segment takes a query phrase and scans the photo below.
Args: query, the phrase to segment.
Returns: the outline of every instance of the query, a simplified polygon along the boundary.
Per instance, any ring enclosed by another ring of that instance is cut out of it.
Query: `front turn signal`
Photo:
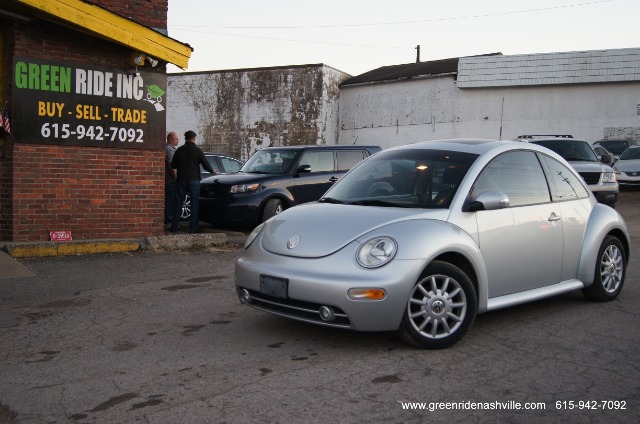
[[[376,288],[353,288],[348,291],[348,297],[352,300],[382,300],[386,297],[386,293],[384,289]]]

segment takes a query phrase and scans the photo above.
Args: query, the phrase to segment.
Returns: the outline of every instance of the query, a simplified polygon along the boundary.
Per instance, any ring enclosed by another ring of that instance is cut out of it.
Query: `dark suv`
[[[604,140],[599,140],[593,143],[596,146],[601,146],[603,147],[614,155],[614,160],[619,159],[620,155],[629,147],[630,147],[632,143],[625,139],[602,139]]]
[[[352,167],[364,159],[381,150],[379,146],[320,146],[298,145],[300,146],[272,147],[259,150],[248,160],[238,173],[231,175],[216,175],[201,181],[200,220],[214,224],[239,227],[252,227],[278,214],[285,209],[299,204],[317,200],[345,173]]]

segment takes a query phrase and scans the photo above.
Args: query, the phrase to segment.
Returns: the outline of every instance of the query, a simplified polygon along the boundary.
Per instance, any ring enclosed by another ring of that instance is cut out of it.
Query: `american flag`
[[[8,101],[6,101],[3,110],[2,115],[0,118],[0,128],[2,128],[6,133],[11,134],[11,129],[10,122],[8,105]]]

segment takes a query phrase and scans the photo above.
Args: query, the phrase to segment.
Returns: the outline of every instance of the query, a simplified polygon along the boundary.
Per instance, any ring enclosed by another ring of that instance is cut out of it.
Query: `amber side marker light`
[[[356,288],[348,290],[348,297],[352,300],[382,300],[386,297],[386,293],[384,289],[376,288]]]

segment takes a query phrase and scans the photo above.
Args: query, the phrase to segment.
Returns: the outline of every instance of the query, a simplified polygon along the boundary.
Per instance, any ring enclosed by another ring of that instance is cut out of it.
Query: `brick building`
[[[15,242],[49,240],[53,231],[71,231],[73,239],[95,239],[151,236],[163,233],[164,179],[163,167],[166,120],[166,62],[186,69],[192,48],[166,36],[168,0],[61,0],[44,2],[36,0],[4,0],[0,5],[0,112],[3,116],[0,132],[0,240]]]

